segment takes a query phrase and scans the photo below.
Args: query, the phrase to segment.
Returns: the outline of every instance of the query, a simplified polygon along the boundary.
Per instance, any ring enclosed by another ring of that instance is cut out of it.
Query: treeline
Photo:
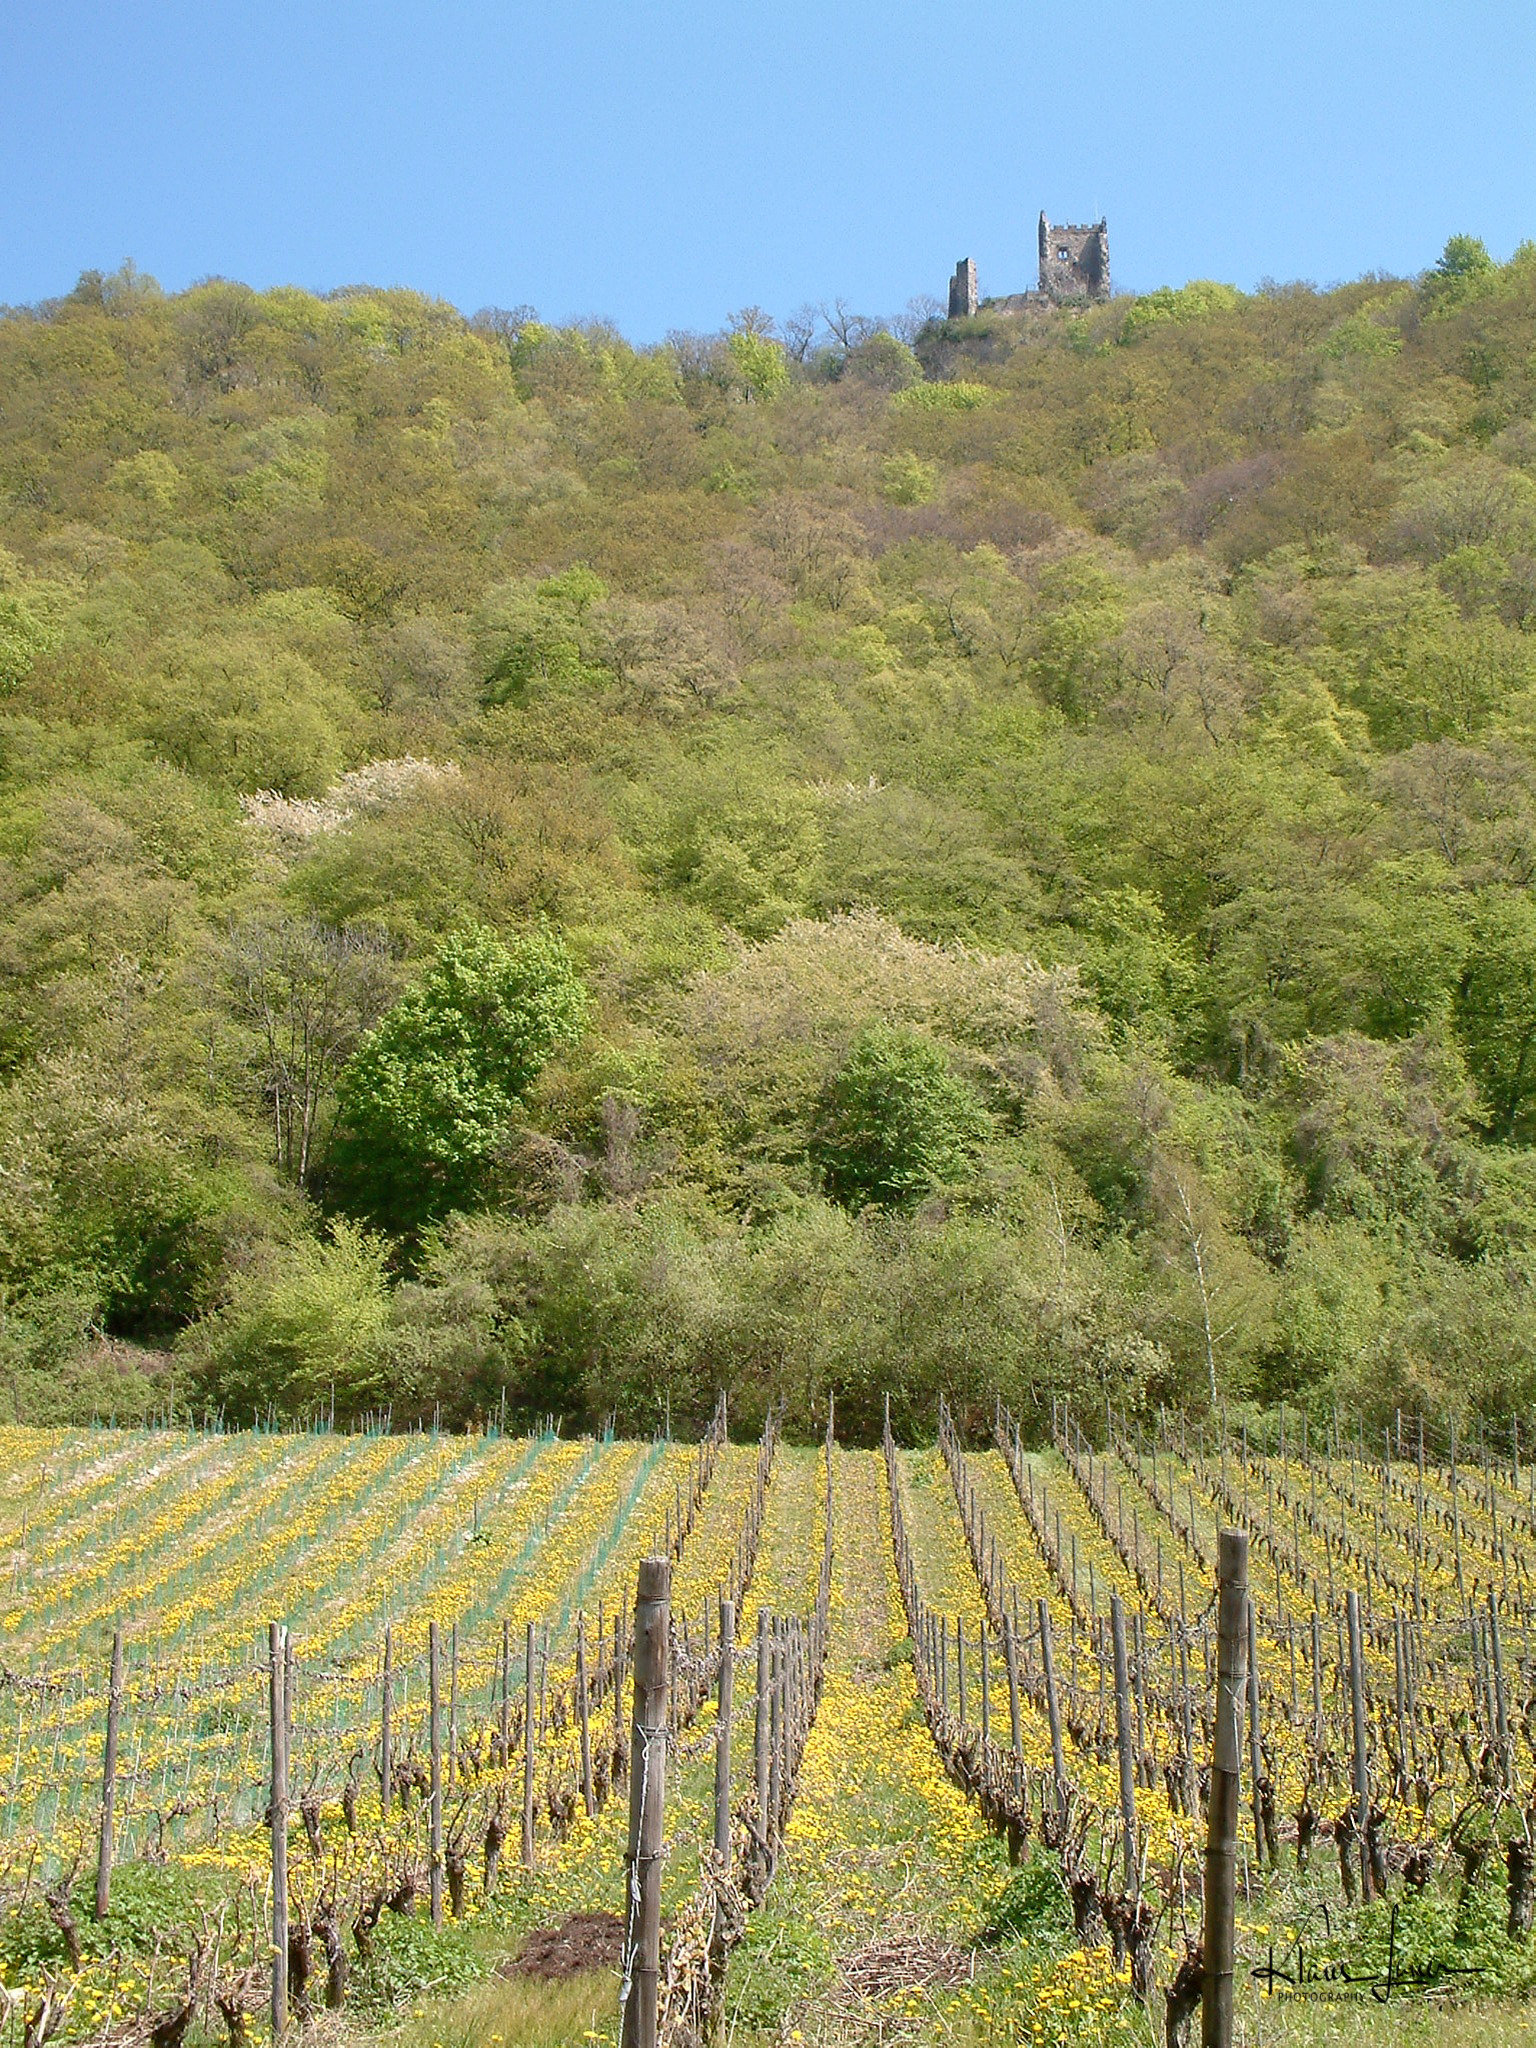
[[[830,1387],[850,1430],[876,1433],[885,1389],[916,1427],[941,1391],[1038,1415],[1056,1394],[1150,1406],[1273,1400],[1507,1417],[1536,1394],[1536,636],[1536,248],[1501,265],[1460,237],[1423,278],[1240,293],[1203,283],[1086,309],[966,321],[736,318],[729,331],[635,350],[610,328],[456,310],[403,292],[258,293],[218,280],[173,297],[129,269],[0,319],[0,1365],[16,1415],[282,1414],[702,1419],[725,1384],[744,1424],[782,1398],[803,1421]]]

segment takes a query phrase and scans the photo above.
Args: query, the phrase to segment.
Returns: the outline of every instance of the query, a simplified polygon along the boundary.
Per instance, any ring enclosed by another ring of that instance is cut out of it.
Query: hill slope
[[[1536,1081],[1536,258],[1498,266],[1460,239],[1425,279],[1241,295],[1210,285],[1080,311],[931,325],[907,342],[865,323],[788,353],[760,321],[638,352],[609,330],[458,313],[404,292],[256,293],[219,281],[170,298],[130,271],[0,320],[0,866],[4,922],[0,1361],[18,1414],[133,1411],[173,1398],[229,1412],[484,1413],[703,1417],[726,1380],[742,1415],[834,1385],[848,1430],[877,1430],[876,1389],[900,1383],[911,1405],[1104,1386],[1134,1403],[1260,1397],[1513,1412],[1532,1395]]]

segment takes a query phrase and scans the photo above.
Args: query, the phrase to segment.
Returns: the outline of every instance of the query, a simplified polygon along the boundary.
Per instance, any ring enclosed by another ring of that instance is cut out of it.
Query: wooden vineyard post
[[[585,1813],[589,1819],[596,1813],[593,1781],[584,1613],[578,1617],[576,1663],[582,1793]]]
[[[1047,1707],[1052,1747],[1053,1769],[1058,1805],[1064,1811],[1067,1803],[1067,1789],[1060,1705],[1053,1655],[1051,1617],[1047,1600],[1043,1596],[1037,1601],[1041,1641],[1042,1667],[1047,1699]]]
[[[1111,1611],[1119,1782],[1126,1892],[1134,1898],[1137,1890],[1138,1864],[1134,1791],[1135,1767],[1124,1609],[1119,1594],[1111,1594]]]
[[[1218,1537],[1218,1619],[1216,1712],[1208,1806],[1204,1888],[1202,2048],[1230,2048],[1233,2041],[1237,1843],[1247,1652],[1246,1626],[1248,1537],[1243,1531],[1222,1527]]]
[[[1363,1898],[1367,1903],[1372,1899],[1373,1889],[1368,1840],[1369,1816],[1369,1781],[1362,1641],[1359,1597],[1351,1588],[1346,1594],[1346,1614],[1353,1745],[1353,1775]]]
[[[110,1900],[110,1882],[114,1848],[114,1829],[119,1725],[124,1686],[122,1629],[118,1627],[114,1632],[110,1666],[94,1915],[97,1922],[103,1922],[108,1915]]]
[[[1247,1616],[1247,1680],[1252,1814],[1254,1831],[1256,1861],[1261,1867],[1265,1857],[1265,1838],[1263,1825],[1261,1789],[1262,1767],[1261,1710],[1256,1610],[1250,1598]]]
[[[1512,1790],[1513,1755],[1510,1742],[1508,1709],[1503,1670],[1501,1637],[1495,1592],[1490,1585],[1487,1597],[1489,1616],[1489,1648],[1494,1686],[1495,1717],[1502,1779],[1506,1792]]]
[[[531,1621],[526,1625],[525,1654],[524,1766],[521,1844],[521,1859],[524,1868],[534,1868],[534,1810],[536,1737],[535,1714],[535,1684],[534,1625]]]
[[[770,1618],[766,1609],[761,1607],[758,1612],[757,1661],[754,1731],[754,1762],[757,1820],[765,1855],[768,1851],[769,1719],[770,1646],[769,1641]]]
[[[546,1620],[542,1625],[539,1638],[538,1729],[539,1742],[542,1746],[548,1727],[547,1697],[548,1693],[549,1647],[550,1624]]]
[[[1180,1705],[1183,1757],[1183,1794],[1186,1813],[1193,1814],[1196,1809],[1196,1772],[1193,1703],[1188,1671],[1187,1633],[1182,1619],[1176,1637],[1178,1688]],[[1183,1588],[1183,1574],[1181,1565],[1181,1601]]]
[[[733,1691],[733,1653],[735,1634],[735,1602],[722,1598],[720,1609],[718,1694],[718,1715],[716,1733],[714,1846],[720,1857],[728,1858],[730,1850],[730,1822],[731,1746]]]
[[[387,1624],[384,1633],[381,1684],[380,1721],[380,1761],[381,1817],[387,1821],[389,1811],[393,1778],[392,1733],[393,1655],[392,1628]]]
[[[1410,1744],[1406,1704],[1407,1623],[1402,1609],[1394,1609],[1393,1618],[1394,1653],[1394,1715],[1398,1749],[1400,1786],[1405,1790],[1410,1752]]]
[[[429,1830],[429,1887],[431,1920],[434,1927],[442,1926],[443,1850],[442,1817],[442,1745],[440,1663],[438,1624],[435,1619],[429,1622],[429,1749],[430,1753]]]
[[[626,1858],[626,1916],[621,1994],[621,2048],[656,2048],[660,1959],[661,1898],[668,1691],[671,1559],[653,1556],[640,1562],[634,1621],[629,1834]]]
[[[455,1620],[450,1629],[450,1676],[447,1733],[447,1781],[449,1792],[453,1791],[457,1778],[458,1714],[458,1626]]]
[[[777,1859],[783,1780],[783,1760],[787,1665],[785,1627],[782,1617],[776,1622],[771,1643],[769,1747],[768,1812],[767,1838],[769,1843],[769,1864],[771,1869]]]
[[[269,1624],[270,1692],[270,1826],[272,1881],[272,1946],[271,2021],[274,2042],[280,2041],[288,2025],[288,1843],[289,1773],[286,1652],[286,1628],[279,1622]]]
[[[501,1671],[499,1731],[500,1737],[500,1762],[504,1773],[510,1766],[510,1623],[505,1617],[502,1622],[501,1643]]]
[[[1016,1756],[1021,1755],[1021,1720],[1016,1627],[1013,1622],[1005,1617],[1003,1641],[1008,1688],[1010,1727],[1010,1744]]]

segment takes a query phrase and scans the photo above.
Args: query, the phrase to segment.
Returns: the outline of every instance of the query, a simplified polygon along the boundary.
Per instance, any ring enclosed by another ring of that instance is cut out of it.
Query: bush
[[[450,936],[422,979],[402,996],[346,1067],[338,1094],[341,1124],[332,1170],[331,1188],[344,1205],[393,1230],[411,1233],[454,1209],[473,1206],[486,1182],[496,1148],[517,1105],[552,1053],[580,1037],[587,999],[564,944],[550,932],[537,932],[507,945],[487,930],[475,928]]]
[[[972,1152],[989,1127],[986,1112],[968,1084],[953,1074],[943,1048],[915,1031],[877,1024],[861,1034],[825,1090],[811,1150],[832,1196],[850,1207],[907,1205],[940,1186],[966,1177]]]
[[[990,387],[978,383],[957,381],[917,383],[895,393],[891,400],[892,407],[907,412],[925,414],[970,412],[993,403],[999,395]]]
[[[342,1220],[327,1244],[306,1238],[241,1277],[226,1308],[189,1330],[183,1343],[199,1394],[234,1422],[259,1419],[270,1407],[291,1420],[334,1410],[338,1420],[348,1420],[391,1401],[391,1389],[383,1367],[383,1339],[391,1316],[383,1241]]]
[[[1242,303],[1242,294],[1233,286],[1209,280],[1195,280],[1180,288],[1162,287],[1138,298],[1127,311],[1121,324],[1119,339],[1122,343],[1133,343],[1158,328],[1192,322],[1237,309]]]

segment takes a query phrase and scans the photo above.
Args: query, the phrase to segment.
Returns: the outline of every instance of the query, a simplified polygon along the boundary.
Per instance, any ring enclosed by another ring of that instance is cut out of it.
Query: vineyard
[[[620,1996],[654,2006],[661,2040],[880,2040],[1181,2041],[1199,2015],[1202,1870],[1216,1713],[1218,1531],[1248,1535],[1236,1989],[1242,2013],[1355,1997],[1357,2016],[1404,2001],[1521,2000],[1536,1982],[1536,1464],[1404,1419],[1378,1443],[1281,1414],[1254,1432],[1059,1413],[1028,1435],[1008,1412],[939,1418],[934,1448],[810,1446],[730,1442],[723,1402],[701,1444],[432,1435],[0,1430],[7,1487],[0,1611],[0,1964],[4,2043],[252,2041],[283,2014],[342,2039],[425,2026],[421,2041],[618,2038]],[[631,1820],[655,1790],[661,1933],[656,1977],[620,1946]]]

